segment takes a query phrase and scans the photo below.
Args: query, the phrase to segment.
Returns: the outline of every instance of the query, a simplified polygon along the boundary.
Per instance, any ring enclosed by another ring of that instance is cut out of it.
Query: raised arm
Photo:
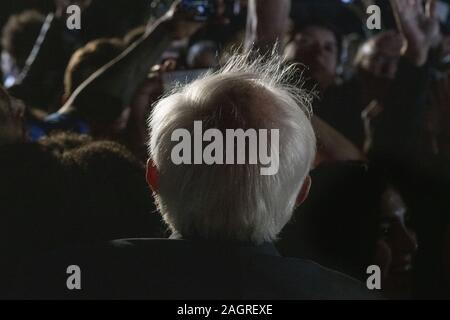
[[[291,0],[249,0],[247,21],[246,40],[245,46],[247,50],[253,48],[259,50],[263,53],[272,51],[273,45],[278,42],[281,42],[287,30],[288,25],[288,21],[291,4]]]
[[[435,11],[435,0],[422,1],[391,0],[392,5],[398,26],[405,40],[403,56],[400,61],[397,74],[389,93],[383,101],[384,110],[379,119],[375,132],[371,157],[381,161],[393,163],[404,167],[407,162],[418,161],[418,145],[422,126],[423,126],[427,94],[429,87],[430,76],[428,59],[430,50],[439,34],[439,26]]]
[[[97,71],[76,89],[74,93],[63,107],[61,111],[76,106],[79,99],[87,98],[92,95],[102,96],[106,95],[116,101],[120,101],[124,105],[129,104],[133,94],[146,77],[151,67],[157,63],[163,53],[173,40],[177,40],[192,35],[201,27],[200,23],[190,21],[188,15],[179,8],[180,1],[176,1],[169,11],[165,15],[150,26],[144,36],[129,47],[119,56]]]
[[[430,49],[439,39],[439,22],[436,10],[436,0],[405,0],[391,0],[391,5],[393,9],[398,28],[406,39],[404,50],[404,55],[412,63],[417,66],[423,66],[427,60]]]

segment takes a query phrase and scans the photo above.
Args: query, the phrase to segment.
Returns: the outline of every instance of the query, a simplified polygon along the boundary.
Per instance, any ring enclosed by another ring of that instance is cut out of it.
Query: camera
[[[215,16],[217,10],[216,1],[212,0],[182,0],[181,7],[188,12],[194,13],[193,18],[196,21],[206,21]]]

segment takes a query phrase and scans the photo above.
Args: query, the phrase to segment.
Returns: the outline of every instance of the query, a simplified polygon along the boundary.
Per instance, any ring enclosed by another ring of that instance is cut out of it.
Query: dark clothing
[[[389,167],[398,166],[398,168],[392,168],[393,170],[409,168],[408,170],[415,167],[421,166],[420,162],[424,160],[421,155],[419,140],[424,126],[424,117],[426,108],[427,96],[429,90],[430,70],[429,66],[419,67],[414,66],[405,59],[400,59],[397,75],[386,97],[382,102],[383,107],[383,111],[374,124],[375,127],[373,141],[373,146],[370,151],[369,156],[372,161],[381,162],[381,165]]]
[[[444,232],[449,219],[448,189],[450,184],[450,171],[447,161],[438,155],[433,155],[428,152],[429,144],[423,141],[424,129],[432,76],[432,70],[430,62],[420,68],[413,65],[405,59],[401,59],[397,76],[387,97],[383,102],[384,110],[375,123],[373,146],[369,154],[370,161],[385,169],[388,176],[402,193],[412,217],[411,224],[417,235],[419,247],[415,260],[415,298],[442,298],[443,275],[442,264],[442,249]]]
[[[158,239],[136,239],[132,240],[118,240],[86,250],[67,250],[63,253],[39,259],[39,263],[23,268],[19,278],[22,284],[16,293],[19,298],[101,299],[204,299],[208,300],[225,299],[372,299],[377,298],[359,282],[342,274],[326,269],[311,261],[281,257],[272,244],[257,246],[241,244],[215,244],[197,241]],[[69,291],[65,285],[69,276],[66,272],[67,267],[74,264],[81,268],[81,290]]]
[[[361,87],[358,80],[355,78],[341,84],[333,86],[326,90],[322,97],[318,99],[314,105],[314,113],[331,126],[342,134],[356,146],[361,149],[363,145],[365,137],[363,122],[361,117],[361,113],[366,106],[363,104],[361,95]]]

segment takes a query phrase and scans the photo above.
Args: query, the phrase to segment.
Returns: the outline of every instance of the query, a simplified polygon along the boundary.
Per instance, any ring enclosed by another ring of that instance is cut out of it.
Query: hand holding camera
[[[231,14],[236,14],[239,10],[238,2],[231,0],[176,0],[167,12],[161,19],[169,26],[172,33],[173,38],[177,39],[181,39],[192,36],[197,31],[208,22],[221,23],[226,23],[229,21],[227,16]]]

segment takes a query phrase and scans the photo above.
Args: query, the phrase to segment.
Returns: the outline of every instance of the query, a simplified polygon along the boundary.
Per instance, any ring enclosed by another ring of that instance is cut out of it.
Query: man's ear
[[[297,197],[296,205],[297,207],[301,205],[306,199],[308,196],[310,189],[312,181],[311,177],[309,174],[305,179]]]
[[[146,179],[149,186],[152,190],[153,192],[157,193],[158,191],[159,186],[158,179],[158,174],[157,169],[154,163],[150,158],[147,162],[146,171]]]

